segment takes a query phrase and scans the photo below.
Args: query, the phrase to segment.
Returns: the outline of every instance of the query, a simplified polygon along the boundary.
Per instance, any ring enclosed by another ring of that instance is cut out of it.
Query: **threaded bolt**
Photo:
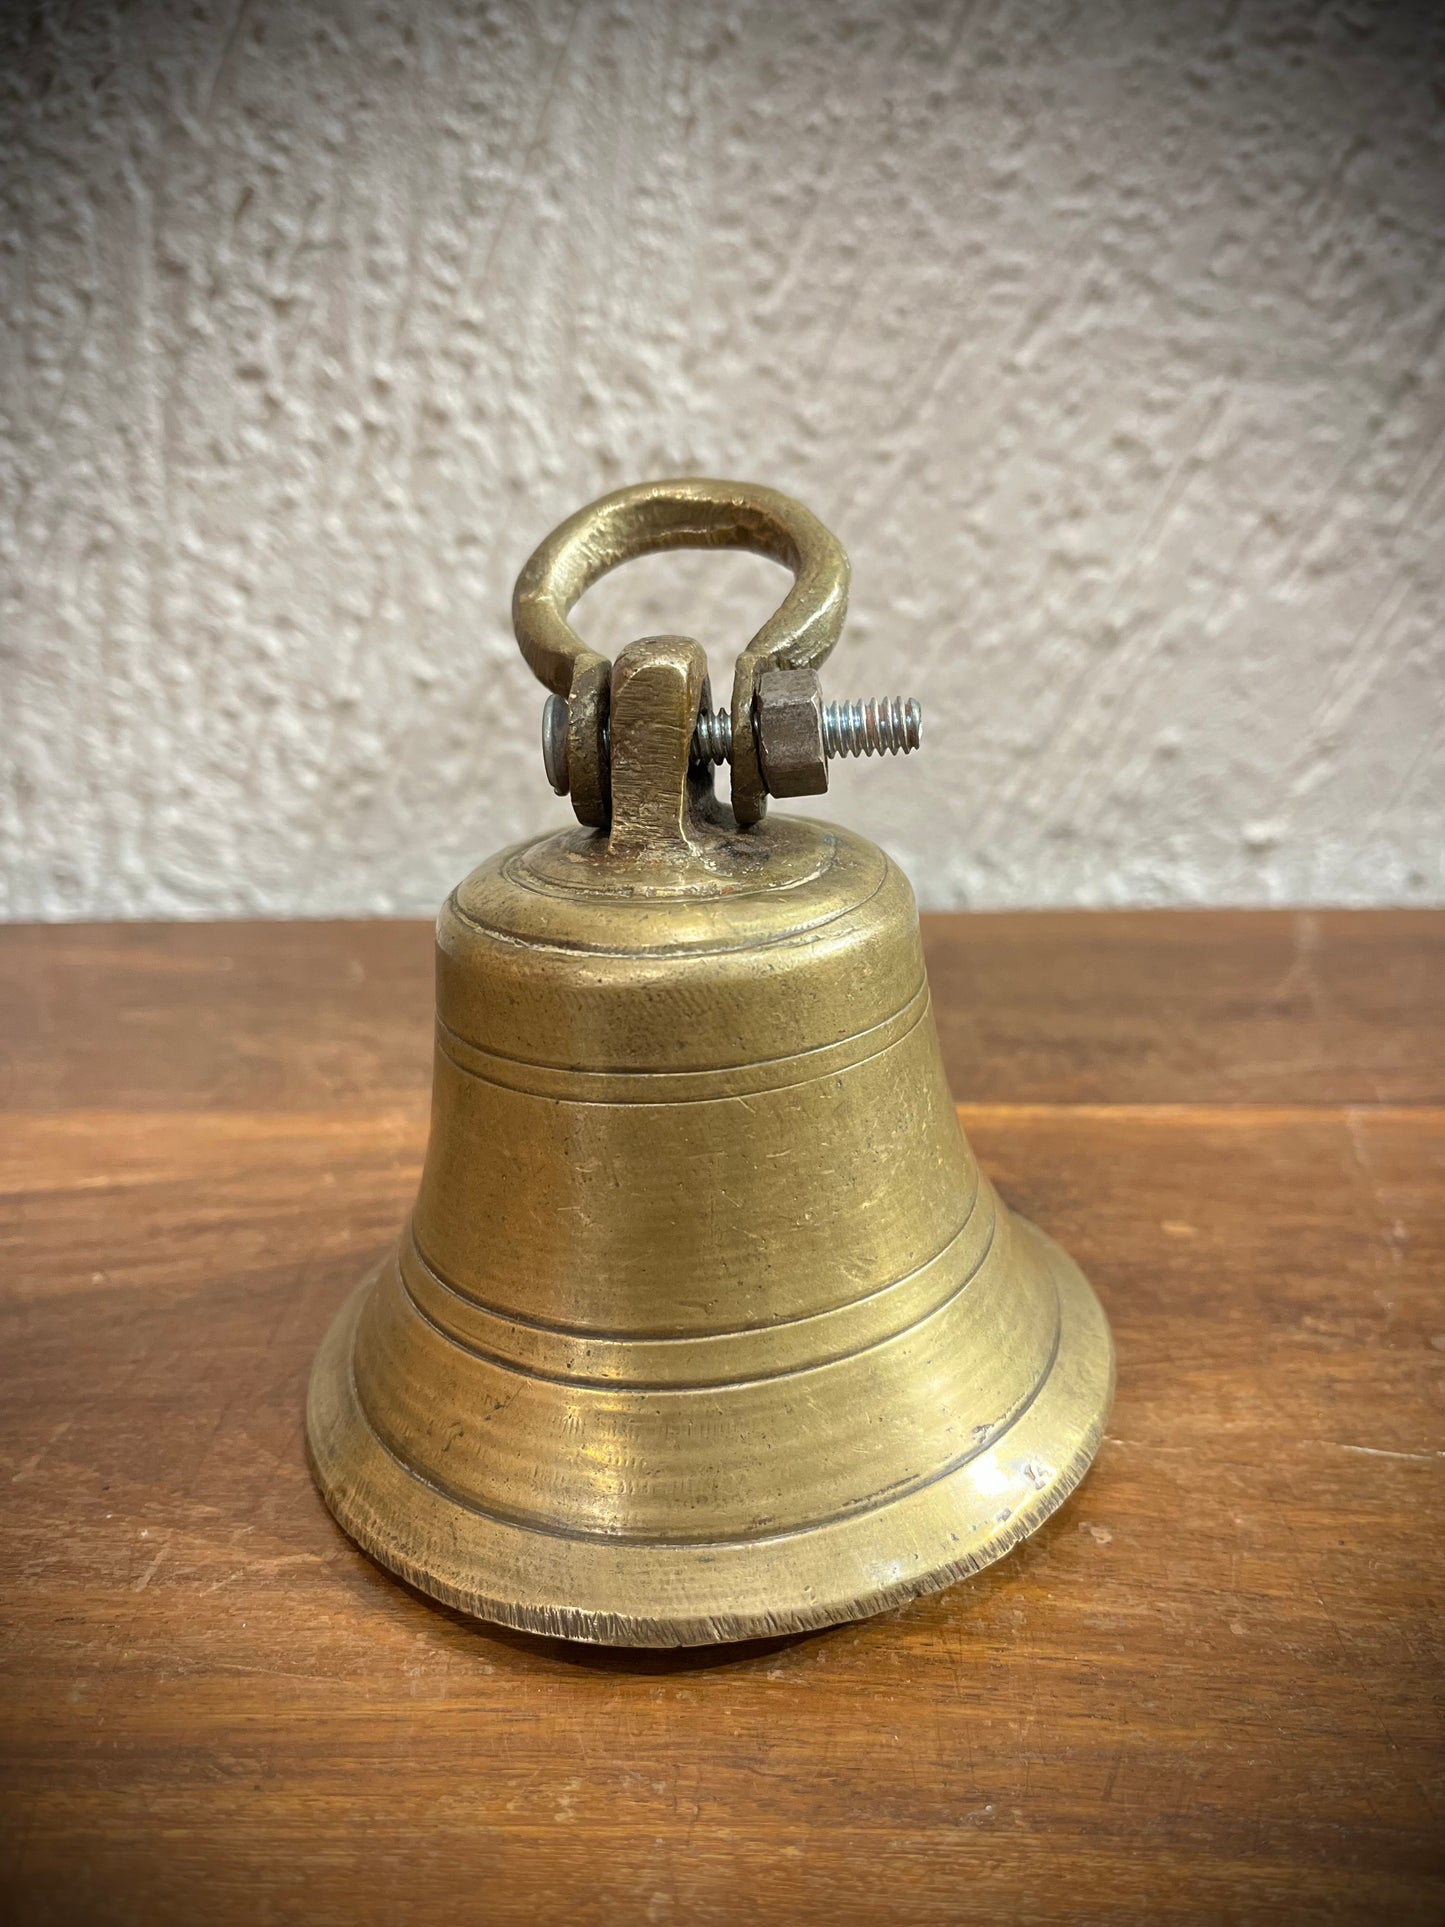
[[[699,713],[692,744],[692,761],[704,767],[731,761],[732,751],[732,723],[730,711],[723,709],[713,711],[703,708]]]
[[[920,747],[922,722],[920,702],[912,698],[887,697],[859,702],[825,704],[823,714],[825,748],[829,757],[906,754]]]
[[[825,754],[829,757],[909,753],[921,746],[921,706],[915,698],[888,697],[870,700],[825,704],[822,711]],[[732,761],[732,722],[729,710],[701,710],[693,739],[693,761],[705,765]]]
[[[825,704],[822,711],[824,748],[827,758],[906,754],[921,747],[921,706],[915,698],[888,697],[868,700]],[[543,736],[544,765],[550,785],[558,796],[568,794],[567,735],[567,700],[552,694],[544,707]],[[730,710],[700,710],[692,745],[692,760],[701,767],[731,762],[733,734]]]

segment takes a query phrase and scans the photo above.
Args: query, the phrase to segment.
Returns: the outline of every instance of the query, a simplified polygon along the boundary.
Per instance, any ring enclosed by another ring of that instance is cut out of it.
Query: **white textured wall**
[[[745,475],[794,491],[840,534],[854,558],[854,616],[827,679],[834,695],[906,686],[926,702],[923,757],[843,770],[827,806],[894,848],[931,904],[1441,899],[1445,711],[1445,9],[1419,4],[719,4],[298,0],[73,5],[4,8],[0,29],[0,689],[5,705],[0,908],[17,917],[428,909],[488,849],[567,814],[544,788],[536,745],[540,698],[508,635],[509,585],[536,538],[596,492],[669,471]],[[589,597],[578,623],[607,647],[661,627],[699,634],[719,676],[786,579],[757,559],[711,557],[641,563]]]

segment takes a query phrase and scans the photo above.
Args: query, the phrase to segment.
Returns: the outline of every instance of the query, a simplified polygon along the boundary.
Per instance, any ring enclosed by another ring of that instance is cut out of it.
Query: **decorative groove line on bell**
[[[846,600],[846,563],[832,538],[786,497],[738,485],[688,481],[619,492],[563,525],[524,569],[514,607],[522,650],[567,707],[561,727],[580,827],[494,856],[455,890],[438,919],[438,1004],[431,1136],[415,1209],[394,1250],[354,1293],[317,1354],[306,1430],[316,1480],[342,1526],[388,1567],[461,1610],[526,1630],[606,1643],[674,1646],[798,1630],[868,1614],[976,1571],[1036,1527],[1072,1490],[1096,1451],[1113,1388],[1113,1346],[1099,1305],[1072,1261],[999,1200],[967,1147],[942,1073],[911,890],[894,864],[861,836],[797,819],[762,820],[767,793],[807,793],[829,753],[917,742],[917,711],[900,704],[827,710],[811,675],[836,638]],[[636,642],[609,666],[574,636],[566,612],[596,574],[632,554],[696,541],[754,547],[794,568],[795,588],[740,661],[730,709],[712,711],[702,650],[679,637]],[[712,753],[733,734],[733,814],[712,796]]]
[[[470,1296],[428,1262],[409,1226],[396,1254],[401,1287],[422,1318],[447,1338],[500,1366],[541,1379],[593,1389],[700,1389],[795,1375],[900,1337],[945,1309],[970,1282],[991,1251],[998,1220],[995,1195],[990,1190],[943,1249],[908,1274],[847,1305],[764,1326],[683,1336],[663,1333],[595,1335],[579,1328],[524,1321]]]

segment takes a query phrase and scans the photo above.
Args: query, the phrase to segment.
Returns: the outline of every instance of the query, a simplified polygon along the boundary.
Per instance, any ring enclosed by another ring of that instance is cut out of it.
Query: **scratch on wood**
[[[166,1548],[162,1547],[157,1553],[142,1575],[133,1585],[132,1590],[137,1593],[143,1592],[147,1588],[161,1564],[166,1555]]]

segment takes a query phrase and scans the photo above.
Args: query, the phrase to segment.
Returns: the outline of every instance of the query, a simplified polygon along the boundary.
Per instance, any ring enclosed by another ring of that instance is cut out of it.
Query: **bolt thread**
[[[824,743],[828,756],[861,756],[906,753],[919,747],[921,740],[921,709],[917,700],[892,697],[824,705],[823,714]]]
[[[825,752],[829,758],[904,754],[921,747],[921,706],[915,698],[890,697],[824,705],[822,716]],[[732,761],[732,721],[728,709],[700,710],[693,740],[693,761],[704,766]]]
[[[713,711],[703,708],[699,713],[693,741],[693,761],[705,765],[730,762],[732,751],[732,726],[730,710],[724,709]]]

